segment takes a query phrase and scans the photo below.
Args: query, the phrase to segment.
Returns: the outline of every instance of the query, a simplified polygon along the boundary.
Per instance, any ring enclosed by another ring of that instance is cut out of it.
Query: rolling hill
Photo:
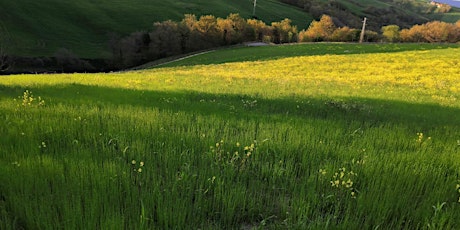
[[[150,29],[155,21],[171,20],[181,20],[184,14],[191,13],[198,16],[210,14],[225,18],[229,13],[237,13],[246,18],[251,17],[253,8],[252,0],[239,0],[231,1],[217,0],[213,1],[195,0],[164,1],[158,0],[118,0],[114,1],[104,0],[97,1],[87,0],[78,0],[67,2],[56,0],[31,1],[27,0],[18,0],[14,1],[0,1],[0,30],[3,34],[8,33],[11,37],[13,47],[12,52],[18,55],[35,56],[44,56],[51,55],[60,48],[69,49],[79,56],[85,58],[99,58],[109,56],[107,42],[111,34],[125,35],[135,31]],[[279,21],[285,18],[289,18],[301,28],[305,28],[312,19],[309,14],[294,7],[275,0],[258,1],[256,14],[262,20],[268,23],[272,21]]]
[[[110,58],[108,44],[109,38],[124,36],[135,31],[150,30],[154,22],[168,20],[181,20],[184,14],[192,13],[198,16],[211,14],[220,17],[225,17],[231,13],[238,13],[245,18],[253,17],[253,0],[236,0],[232,1],[216,0],[212,1],[196,0],[163,1],[157,0],[118,0],[114,1],[102,0],[78,0],[67,2],[56,0],[43,0],[39,1],[21,0],[14,1],[0,1],[0,42],[7,40],[6,46],[9,53],[18,56],[53,56],[61,47],[69,50],[80,58],[93,59]],[[401,1],[379,0],[261,0],[257,1],[256,16],[267,23],[289,18],[298,26],[299,30],[305,29],[313,19],[317,19],[322,14],[328,14],[333,16],[338,26],[348,26],[360,29],[362,17],[368,17],[368,28],[375,31],[379,31],[382,25],[399,24],[402,28],[436,19],[455,23],[460,17],[460,11],[456,8],[448,14],[437,15],[420,12],[429,4],[423,0]]]
[[[416,24],[421,24],[435,20],[441,20],[449,22],[454,22],[460,19],[458,12],[458,8],[450,8],[446,6],[439,7],[430,3],[430,1],[422,0],[332,0],[316,0],[312,1],[296,0],[282,0],[283,2],[303,8],[315,18],[319,18],[323,13],[333,17],[337,26],[347,26],[355,28],[361,28],[362,19],[367,16],[368,28],[375,31],[380,31],[381,27],[394,24],[404,28],[409,28]]]

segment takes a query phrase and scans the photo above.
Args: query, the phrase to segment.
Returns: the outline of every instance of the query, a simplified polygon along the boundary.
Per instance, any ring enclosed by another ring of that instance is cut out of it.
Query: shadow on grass
[[[275,120],[298,119],[318,119],[325,120],[369,122],[376,125],[389,123],[411,125],[415,124],[419,127],[424,127],[460,125],[460,109],[433,104],[415,104],[402,101],[384,100],[371,99],[363,97],[324,98],[292,96],[288,98],[267,99],[244,95],[220,94],[211,94],[192,91],[156,91],[136,90],[74,84],[66,85],[48,86],[37,88],[27,88],[37,96],[41,96],[49,107],[58,104],[74,107],[84,106],[86,108],[92,106],[109,109],[110,107],[129,106],[151,108],[155,108],[161,111],[182,112],[199,115],[210,115],[219,116],[223,119],[271,119]],[[18,105],[25,89],[0,85],[0,100],[10,100],[17,99]]]

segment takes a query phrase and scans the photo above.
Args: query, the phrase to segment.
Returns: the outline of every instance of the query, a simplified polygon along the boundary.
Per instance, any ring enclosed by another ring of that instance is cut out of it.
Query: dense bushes
[[[319,42],[323,41],[334,42],[354,42],[359,41],[361,30],[350,28],[347,26],[337,28],[332,18],[327,15],[323,15],[319,21],[313,21],[310,25],[308,29],[303,31],[299,32],[299,41],[304,42]],[[373,31],[367,30],[365,33],[365,42],[375,42],[379,40],[379,34]]]
[[[455,43],[460,41],[460,20],[455,24],[437,21],[433,21],[420,25],[415,25],[410,28],[400,30],[400,26],[394,25],[383,26],[381,29],[382,34],[381,35],[373,31],[367,30],[365,34],[365,41],[370,42],[382,41],[389,42],[417,42],[440,43],[440,42]],[[299,31],[299,41],[304,42],[332,41],[339,42],[353,42],[359,40],[359,35],[361,31],[357,29],[352,29],[346,26],[344,27],[337,28],[331,16],[323,15],[319,21],[313,21],[307,30]]]
[[[410,28],[400,30],[398,26],[392,25],[382,27],[382,31],[383,35],[385,41],[394,42],[415,42],[438,43],[456,43],[460,41],[460,20],[455,24],[437,21],[433,21],[420,25],[415,25]]]
[[[147,61],[211,48],[220,46],[236,44],[249,41],[261,41],[279,43],[287,43],[297,41],[297,28],[291,25],[291,21],[288,18],[280,22],[273,22],[270,26],[259,20],[253,19],[244,19],[237,14],[231,14],[226,18],[217,18],[211,15],[206,15],[202,16],[198,19],[195,15],[186,14],[181,22],[175,22],[170,20],[161,22],[154,23],[153,30],[149,32],[136,32],[127,37],[111,42],[114,65],[123,68],[140,64]]]
[[[455,43],[460,41],[460,20],[455,24],[447,23],[445,22],[436,21],[432,22],[429,22],[425,24],[412,26],[410,29],[404,29],[400,31],[400,37],[403,42],[426,42],[433,43],[444,42]]]

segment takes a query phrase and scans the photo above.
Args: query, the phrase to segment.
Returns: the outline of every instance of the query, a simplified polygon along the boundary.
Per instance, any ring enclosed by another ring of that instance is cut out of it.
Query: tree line
[[[245,19],[237,14],[231,14],[224,18],[220,18],[210,15],[205,15],[198,18],[192,14],[186,14],[183,19],[179,22],[169,20],[161,22],[154,23],[152,32],[137,32],[133,33],[128,36],[118,40],[113,40],[109,43],[112,50],[114,64],[121,67],[126,67],[136,65],[146,61],[208,49],[223,46],[227,46],[252,41],[260,41],[279,44],[284,43],[296,42],[298,31],[296,26],[292,25],[290,19],[285,19],[279,22],[274,22],[269,25],[258,19]]]
[[[346,26],[338,27],[334,22],[333,18],[327,15],[322,15],[318,21],[314,20],[306,30],[298,31],[297,27],[291,24],[291,20],[285,19],[279,22],[273,22],[269,25],[258,19],[244,19],[238,14],[230,14],[225,18],[221,18],[210,15],[205,15],[198,18],[192,14],[186,14],[180,22],[171,21],[155,22],[152,31],[135,32],[120,39],[111,39],[110,44],[113,56],[112,65],[120,69],[137,65],[157,59],[209,49],[221,46],[226,46],[248,42],[256,41],[279,44],[298,42],[358,42],[362,30]],[[435,43],[444,42],[455,43],[460,41],[460,20],[455,24],[437,21],[416,25],[410,28],[402,29],[396,25],[383,26],[379,32],[369,30],[365,30],[365,42],[426,42]]]
[[[429,1],[411,0],[381,0],[380,2],[385,3],[385,7],[380,6],[363,4],[363,1],[355,0],[344,1],[338,0],[329,0],[325,1],[313,0],[281,0],[282,2],[299,7],[313,16],[313,18],[318,19],[324,14],[333,16],[335,24],[340,27],[347,26],[356,28],[360,27],[362,15],[366,15],[369,20],[368,28],[377,32],[382,25],[390,25],[394,24],[406,28],[416,24],[422,24],[432,20],[441,18],[443,14],[449,12],[452,7],[447,4],[430,4]],[[362,9],[360,10],[349,10],[351,9]]]
[[[369,30],[365,31],[365,38],[367,42],[395,42],[438,43],[456,43],[460,41],[460,20],[455,23],[456,24],[437,21],[429,22],[419,25],[415,25],[409,28],[402,29],[397,25],[389,25],[381,27],[381,33]],[[319,21],[313,21],[307,30],[304,30],[299,33],[298,40],[302,42],[316,42],[320,41],[339,42],[353,42],[358,41],[361,30],[347,27],[336,27],[331,17],[327,15],[323,15]]]
[[[220,18],[210,15],[205,15],[198,18],[192,14],[186,14],[180,22],[171,21],[155,22],[151,31],[145,31],[135,32],[125,37],[119,38],[113,35],[109,42],[112,53],[112,59],[105,63],[88,60],[81,60],[69,50],[63,49],[58,50],[52,58],[12,58],[5,48],[6,41],[5,36],[0,36],[0,73],[7,70],[16,63],[30,63],[35,66],[49,67],[57,71],[68,72],[97,71],[97,69],[110,70],[124,69],[159,59],[174,56],[225,46],[257,41],[278,44],[300,42],[359,42],[361,30],[344,26],[337,26],[334,19],[327,15],[322,15],[319,20],[312,21],[309,27],[301,31],[287,19],[277,22],[273,22],[269,25],[262,21],[254,18],[246,19],[237,14],[231,14],[224,18]],[[369,30],[365,31],[364,42],[417,42],[440,43],[458,43],[460,39],[460,21],[453,23],[435,21],[422,24],[418,24],[411,27],[402,29],[397,25],[382,26],[379,32]]]

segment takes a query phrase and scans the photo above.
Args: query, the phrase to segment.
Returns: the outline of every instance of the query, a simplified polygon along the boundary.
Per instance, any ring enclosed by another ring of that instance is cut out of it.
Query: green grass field
[[[11,52],[17,55],[40,56],[51,56],[60,48],[65,48],[70,50],[80,57],[85,58],[107,58],[109,54],[108,41],[112,32],[124,36],[136,31],[145,30],[151,30],[154,22],[168,20],[181,21],[184,14],[192,13],[198,16],[211,14],[220,17],[225,17],[232,13],[238,13],[245,18],[251,18],[253,9],[252,0],[235,0],[230,2],[222,0],[209,1],[199,0],[176,1],[142,0],[97,1],[81,0],[66,2],[55,0],[32,1],[28,0],[18,0],[14,1],[0,1],[0,33],[7,32],[11,38],[14,48]],[[276,0],[265,0],[258,3],[256,14],[259,18],[269,24],[273,21],[280,21],[289,17],[300,29],[307,28],[312,19],[308,14],[294,7],[281,3]]]
[[[451,12],[447,13],[442,17],[442,21],[453,23],[455,23],[460,20],[460,9],[456,9]]]
[[[294,46],[258,47],[216,51],[208,54],[230,59],[229,51],[241,59],[219,64],[204,62],[200,65],[190,63],[156,69],[102,74],[13,75],[0,77],[0,229],[304,229],[457,229],[460,225],[460,115],[460,78],[457,46],[422,46],[400,45],[350,46],[342,44],[305,44]],[[247,54],[255,52],[262,58],[257,59]],[[299,54],[291,55],[289,49],[299,50]],[[342,52],[353,49],[362,52]]]

